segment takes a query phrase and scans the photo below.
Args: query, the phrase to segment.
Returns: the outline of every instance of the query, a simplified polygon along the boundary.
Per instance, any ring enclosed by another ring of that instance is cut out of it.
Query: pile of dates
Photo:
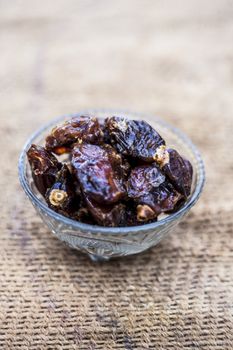
[[[164,139],[146,122],[142,120],[130,120],[123,117],[112,116],[101,121],[91,116],[79,116],[67,121],[62,125],[55,127],[46,138],[44,147],[32,144],[27,153],[35,185],[44,198],[51,209],[71,219],[90,224],[115,227],[140,225],[156,221],[159,215],[163,213],[172,213],[178,210],[190,194],[191,189],[193,172],[191,163],[180,155],[175,149],[167,148]],[[65,153],[67,161],[61,161]]]

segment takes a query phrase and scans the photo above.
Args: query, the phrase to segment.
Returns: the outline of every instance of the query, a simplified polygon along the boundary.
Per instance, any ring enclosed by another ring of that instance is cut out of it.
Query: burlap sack
[[[140,349],[192,349],[233,350],[233,280],[232,276],[233,250],[232,230],[233,118],[232,88],[233,84],[233,6],[231,1],[223,0],[157,1],[141,0],[110,2],[106,0],[96,1],[58,0],[54,1],[0,0],[0,141],[1,157],[0,286],[0,348],[4,350],[49,349]],[[17,159],[22,145],[31,133],[49,119],[64,113],[75,112],[86,107],[103,107],[124,108],[158,114],[187,133],[198,146],[203,155],[207,171],[207,183],[202,197],[191,213],[172,235],[156,247],[144,254],[103,264],[94,264],[85,256],[68,248],[51,235],[41,222],[20,188],[17,177]]]

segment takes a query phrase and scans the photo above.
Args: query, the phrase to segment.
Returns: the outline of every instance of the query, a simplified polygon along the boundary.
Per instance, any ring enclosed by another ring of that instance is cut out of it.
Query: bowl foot
[[[109,261],[110,257],[105,257],[92,254],[88,254],[88,255],[93,262],[102,262]]]

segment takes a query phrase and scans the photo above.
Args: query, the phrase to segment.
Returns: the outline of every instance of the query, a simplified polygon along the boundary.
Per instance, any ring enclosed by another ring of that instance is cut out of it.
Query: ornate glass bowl
[[[173,232],[175,227],[197,201],[202,191],[205,179],[204,165],[199,152],[189,139],[180,131],[155,117],[142,114],[121,111],[99,110],[86,110],[76,114],[75,116],[86,114],[96,115],[99,119],[114,115],[122,115],[128,118],[145,120],[153,126],[163,137],[169,147],[177,149],[181,154],[191,161],[194,171],[192,190],[190,196],[183,206],[175,213],[163,217],[156,222],[140,226],[128,227],[103,227],[96,225],[90,225],[75,221],[59,214],[50,209],[42,197],[34,186],[26,154],[28,149],[32,143],[43,145],[44,139],[51,129],[59,123],[74,116],[74,115],[63,116],[51,122],[40,129],[31,136],[22,150],[19,160],[19,177],[22,187],[38,213],[44,222],[57,237],[73,248],[77,249],[90,255],[93,260],[107,260],[112,257],[119,257],[139,253],[155,245],[164,237],[169,233]]]

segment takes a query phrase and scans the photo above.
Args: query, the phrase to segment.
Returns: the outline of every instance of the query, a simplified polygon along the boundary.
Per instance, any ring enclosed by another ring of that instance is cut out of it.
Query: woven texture
[[[1,173],[0,270],[0,348],[4,350],[49,349],[127,349],[192,349],[233,350],[233,258],[232,221],[233,199],[232,193],[233,163],[233,104],[232,100],[233,72],[233,3],[225,0],[155,1],[143,0],[96,1],[58,0],[54,1],[0,0],[0,120]],[[203,155],[207,171],[207,183],[201,199],[188,216],[168,239],[144,254],[100,264],[93,263],[85,256],[63,245],[44,227],[20,188],[17,178],[17,161],[20,150],[27,137],[40,126],[52,118],[65,113],[75,112],[88,107],[107,107],[128,109],[161,115],[164,119],[180,128],[191,137]]]

